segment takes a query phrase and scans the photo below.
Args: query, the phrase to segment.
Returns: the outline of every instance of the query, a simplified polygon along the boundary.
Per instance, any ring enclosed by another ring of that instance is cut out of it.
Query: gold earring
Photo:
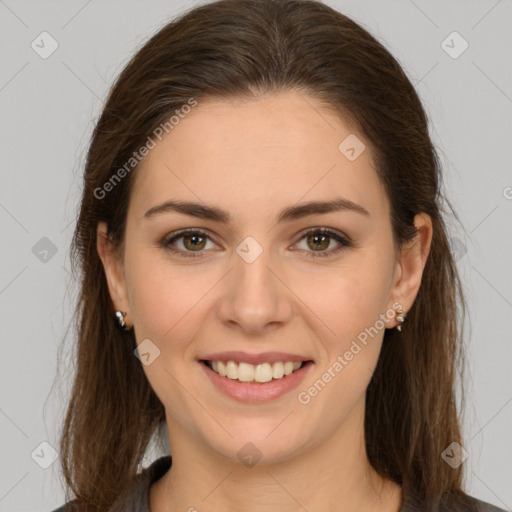
[[[125,321],[124,318],[127,314],[128,313],[118,310],[115,313],[115,314],[117,318],[119,327],[124,331],[128,331],[129,329],[127,326]]]
[[[397,312],[396,320],[400,323],[396,326],[396,329],[401,332],[402,328],[402,325],[405,320],[406,315],[403,310],[401,306],[400,308]]]

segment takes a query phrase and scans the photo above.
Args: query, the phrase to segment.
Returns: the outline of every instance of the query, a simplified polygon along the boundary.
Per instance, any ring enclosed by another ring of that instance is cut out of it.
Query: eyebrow
[[[312,201],[288,207],[281,212],[277,218],[277,222],[280,223],[296,220],[312,215],[344,211],[351,211],[371,218],[369,211],[361,205],[344,198],[336,198],[329,201]],[[165,213],[174,212],[223,223],[229,225],[231,222],[231,217],[229,213],[216,207],[194,202],[169,200],[157,206],[151,208],[145,213],[144,218],[151,218],[157,215]]]

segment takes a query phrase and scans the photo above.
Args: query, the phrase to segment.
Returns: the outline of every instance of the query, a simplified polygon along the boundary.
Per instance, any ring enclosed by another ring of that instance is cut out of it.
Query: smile
[[[244,362],[238,363],[232,360],[222,361],[199,360],[198,363],[205,373],[207,378],[206,382],[210,382],[216,390],[220,391],[223,395],[238,401],[248,403],[260,403],[276,399],[285,395],[299,386],[314,365],[313,361],[289,361],[269,363],[262,363],[255,365]]]
[[[238,363],[232,360],[226,362],[220,361],[205,361],[205,363],[215,372],[224,377],[242,382],[257,382],[262,383],[269,382],[274,379],[280,379],[291,374],[303,366],[304,362],[279,361],[272,364],[267,362],[258,365],[254,365],[244,362]]]

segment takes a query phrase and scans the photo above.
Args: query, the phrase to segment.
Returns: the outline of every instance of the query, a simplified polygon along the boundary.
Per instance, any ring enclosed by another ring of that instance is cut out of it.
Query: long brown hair
[[[123,333],[117,328],[103,268],[96,249],[97,222],[106,221],[112,242],[121,249],[135,168],[114,183],[102,198],[98,192],[169,117],[193,99],[246,97],[258,92],[278,93],[292,88],[323,102],[357,127],[370,143],[376,170],[390,201],[392,231],[397,248],[415,237],[414,215],[425,211],[433,221],[433,238],[420,289],[401,333],[391,329],[385,332],[381,354],[366,396],[365,440],[370,463],[382,475],[402,485],[405,495],[415,495],[428,511],[442,500],[453,506],[467,498],[462,489],[463,465],[453,469],[440,455],[453,441],[462,444],[459,421],[456,400],[457,376],[463,386],[464,366],[462,330],[466,304],[444,220],[445,206],[459,220],[442,190],[440,161],[428,133],[428,121],[418,95],[398,62],[376,39],[354,21],[316,0],[221,0],[190,9],[166,25],[148,40],[124,68],[111,90],[93,134],[86,161],[80,211],[72,243],[72,269],[81,286],[76,311],[76,373],[60,439],[60,458],[66,483],[66,499],[77,497],[87,510],[107,510],[136,473],[153,434],[165,421],[164,407],[152,389],[134,352],[136,344],[132,331]]]

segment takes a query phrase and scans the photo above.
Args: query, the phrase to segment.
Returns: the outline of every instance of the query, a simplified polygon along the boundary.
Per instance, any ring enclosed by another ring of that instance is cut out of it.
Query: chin
[[[247,467],[279,464],[287,461],[293,458],[303,451],[308,443],[302,434],[300,438],[290,436],[290,426],[281,430],[276,429],[276,422],[272,421],[259,428],[248,424],[247,420],[238,428],[231,423],[229,431],[233,438],[226,435],[221,439],[212,440],[204,439],[214,451],[232,462],[238,463]]]

